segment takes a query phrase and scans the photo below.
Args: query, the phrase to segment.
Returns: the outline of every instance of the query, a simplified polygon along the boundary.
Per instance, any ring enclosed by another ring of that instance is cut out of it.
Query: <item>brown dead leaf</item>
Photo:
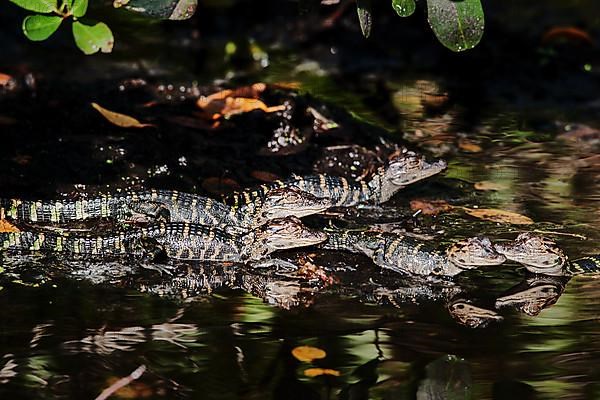
[[[273,173],[267,171],[255,170],[250,173],[252,177],[260,181],[269,183],[281,179],[279,176]]]
[[[4,219],[0,219],[0,233],[5,233],[20,232],[20,231],[17,227],[6,220]],[[3,211],[2,209],[2,213],[3,215]]]
[[[483,151],[482,147],[475,143],[467,139],[460,139],[458,143],[458,146],[462,151],[472,153],[477,153]]]
[[[504,210],[494,209],[474,209],[463,207],[463,210],[468,214],[479,219],[502,223],[519,224],[532,224],[535,222],[528,217],[514,212]]]
[[[211,177],[205,179],[202,183],[202,187],[208,192],[214,195],[220,195],[233,192],[234,191],[240,189],[240,186],[235,180],[228,178]]]
[[[91,103],[92,107],[98,111],[103,117],[114,125],[124,128],[136,128],[153,127],[156,126],[152,124],[142,123],[136,119],[127,115],[108,110],[104,108],[96,103]]]
[[[151,387],[146,384],[142,382],[132,382],[125,386],[120,388],[114,392],[115,397],[118,397],[122,399],[133,399],[148,398],[154,396],[155,394]],[[108,386],[112,385],[118,382],[120,379],[116,377],[111,377],[106,380]]]
[[[411,210],[416,211],[420,210],[422,214],[427,215],[436,215],[443,212],[447,212],[453,209],[454,207],[443,200],[431,200],[415,199],[410,201]]]
[[[477,190],[484,191],[498,191],[503,190],[507,188],[506,185],[489,181],[481,181],[475,183],[473,187]]]
[[[304,375],[308,377],[313,377],[325,375],[338,376],[342,374],[338,371],[333,369],[313,368],[309,368],[304,371]]]
[[[315,347],[309,346],[297,346],[292,351],[292,355],[297,359],[302,362],[310,362],[316,359],[322,359],[326,357],[326,352],[323,350]]]
[[[568,40],[572,42],[577,42],[584,43],[590,45],[594,45],[594,41],[590,35],[586,32],[576,27],[554,27],[546,31],[542,37],[542,43],[546,44],[553,41],[560,40]]]

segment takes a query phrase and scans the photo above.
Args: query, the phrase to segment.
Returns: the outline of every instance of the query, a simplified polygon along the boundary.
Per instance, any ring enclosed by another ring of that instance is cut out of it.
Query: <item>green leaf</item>
[[[93,54],[99,51],[106,53],[110,53],[112,50],[114,42],[113,34],[107,25],[101,22],[94,25],[86,25],[78,21],[74,21],[72,29],[75,42],[80,50],[87,55]]]
[[[131,11],[155,18],[174,20],[181,20],[188,19],[195,13],[197,6],[197,0],[122,0],[119,4],[116,0],[113,4],[117,6],[122,6],[130,11]]]
[[[79,18],[85,15],[87,11],[88,4],[88,0],[73,0],[73,5],[71,11],[74,17]]]
[[[13,3],[24,9],[40,13],[50,13],[56,10],[57,3],[56,0],[9,0]]]
[[[371,14],[372,7],[371,0],[357,0],[357,11],[360,25],[362,33],[367,39],[370,35],[372,26],[372,12]]]
[[[73,0],[63,0],[62,3],[64,7],[66,5],[67,10],[71,10],[72,8]],[[61,7],[62,9],[62,6]]]
[[[456,52],[466,50],[472,48],[480,42],[484,29],[484,15],[480,0],[463,0],[459,1],[447,0],[427,0],[428,8],[428,21],[436,36],[441,43],[448,48]]]
[[[62,18],[58,16],[34,15],[29,15],[23,21],[22,28],[24,33],[27,38],[33,41],[41,41],[46,39],[56,31],[62,22]]]
[[[398,15],[402,17],[407,17],[411,15],[415,12],[416,5],[414,0],[392,0],[392,6]]]

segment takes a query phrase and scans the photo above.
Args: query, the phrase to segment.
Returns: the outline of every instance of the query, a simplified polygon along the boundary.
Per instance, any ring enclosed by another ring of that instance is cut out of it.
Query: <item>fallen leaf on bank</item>
[[[2,73],[0,73],[0,86],[3,86],[7,84],[13,79],[12,76]]]
[[[20,230],[15,226],[6,220],[2,219],[0,219],[0,233],[20,232]],[[2,213],[3,215],[3,210]]]
[[[325,375],[335,376],[339,376],[342,374],[338,371],[333,369],[313,368],[309,368],[304,371],[304,375],[308,377],[313,377]]]
[[[472,209],[465,207],[461,208],[468,214],[479,219],[491,221],[495,222],[515,224],[532,224],[535,222],[528,217],[514,212],[504,210],[494,209]]]
[[[98,111],[104,118],[114,125],[124,128],[136,128],[153,127],[156,126],[152,124],[142,123],[138,120],[130,116],[112,111],[104,108],[96,103],[91,103],[92,107]]]
[[[286,105],[268,106],[260,100],[256,99],[239,97],[234,98],[230,97],[225,100],[225,104],[220,113],[226,118],[230,117],[237,114],[245,113],[256,110],[261,110],[268,113],[286,110]]]
[[[235,180],[228,178],[211,177],[205,179],[202,183],[202,187],[208,192],[214,195],[220,195],[232,192],[236,190],[240,189],[240,186]]]
[[[475,143],[467,139],[460,139],[458,142],[458,146],[462,151],[472,153],[477,153],[483,151],[482,147]]]
[[[415,199],[410,201],[411,210],[416,211],[420,210],[422,214],[427,215],[436,215],[443,212],[447,212],[455,208],[444,200],[431,200]]]
[[[557,40],[566,40],[582,42],[590,45],[594,45],[594,41],[590,35],[586,32],[576,27],[553,27],[545,32],[542,38],[542,43],[546,44],[546,43]]]
[[[503,190],[507,188],[506,185],[489,181],[481,181],[475,183],[473,187],[477,190],[484,191],[498,191]]]
[[[326,357],[326,352],[323,350],[315,347],[309,346],[297,346],[292,351],[292,355],[298,360],[302,362],[310,362],[316,359],[322,359]]]
[[[120,388],[114,392],[115,397],[118,397],[122,399],[131,399],[148,398],[154,396],[155,394],[152,388],[146,384],[141,382],[132,382],[125,386]],[[116,377],[109,377],[106,382],[109,386],[117,383],[120,379]]]
[[[281,178],[277,175],[273,173],[266,171],[255,170],[250,173],[252,177],[260,181],[269,183],[280,179]]]

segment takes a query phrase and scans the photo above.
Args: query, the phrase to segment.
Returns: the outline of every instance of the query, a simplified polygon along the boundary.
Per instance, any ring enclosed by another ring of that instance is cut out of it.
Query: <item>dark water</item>
[[[461,59],[441,51],[421,36],[404,50],[378,48],[376,38],[355,48],[344,35],[356,35],[356,27],[332,33],[313,33],[312,43],[293,36],[306,25],[282,32],[250,31],[272,49],[268,61],[224,60],[219,50],[226,41],[216,34],[190,53],[172,50],[181,33],[166,30],[171,41],[155,58],[142,54],[141,62],[125,52],[115,54],[116,61],[87,61],[73,67],[72,76],[60,76],[60,65],[43,65],[56,41],[41,49],[12,37],[12,29],[2,34],[18,43],[9,49],[0,71],[23,77],[27,71],[38,77],[38,86],[2,100],[0,127],[2,138],[0,183],[4,196],[38,197],[134,184],[207,193],[201,182],[210,177],[228,177],[245,186],[256,182],[250,172],[262,170],[282,175],[309,171],[315,148],[291,157],[256,157],[246,149],[262,145],[269,136],[260,123],[233,129],[237,135],[224,137],[168,117],[192,117],[192,107],[171,105],[156,110],[144,108],[135,91],[118,91],[119,81],[140,76],[151,82],[188,82],[198,78],[202,86],[229,75],[228,86],[257,81],[300,83],[300,92],[356,119],[350,120],[355,140],[371,146],[380,134],[392,141],[404,141],[449,161],[449,169],[441,176],[405,190],[382,208],[362,210],[344,218],[361,226],[386,222],[445,240],[484,233],[495,239],[513,239],[518,232],[536,230],[554,239],[571,258],[600,253],[600,180],[597,52],[595,48],[559,47],[552,55],[539,45],[538,32],[525,31],[518,20],[503,32],[490,33],[490,42]],[[476,329],[463,326],[450,316],[446,299],[358,295],[359,291],[341,291],[338,286],[359,284],[352,275],[340,284],[313,291],[310,285],[301,288],[303,300],[289,305],[275,295],[263,297],[217,284],[214,291],[186,299],[156,296],[123,284],[97,283],[39,270],[2,275],[0,295],[0,398],[93,399],[114,382],[145,365],[142,376],[117,394],[120,398],[291,399],[557,399],[600,399],[600,299],[600,281],[589,275],[558,282],[562,294],[533,316],[509,307],[496,310],[504,319]],[[467,301],[493,311],[496,299],[535,280],[514,264],[501,269],[468,272],[456,280]],[[481,221],[456,210],[436,217],[412,216],[409,199],[443,199],[457,206],[503,209],[531,217],[534,225],[512,225]],[[315,261],[333,276],[340,267],[359,267],[361,282],[385,281],[392,290],[403,283],[393,274],[381,274],[366,258],[318,253]],[[136,115],[160,127],[141,131],[119,130],[102,121],[87,104],[93,101]],[[523,46],[507,45],[518,56],[530,55],[511,71],[505,68],[512,58],[494,49],[503,33],[512,38],[524,38]],[[292,357],[292,348],[305,344],[325,350],[326,358],[303,363]],[[575,7],[561,11],[598,33],[586,15]],[[329,368],[340,375],[306,376],[309,368]],[[501,14],[490,14],[489,27],[500,29]],[[493,182],[495,190],[474,190],[474,183]],[[285,52],[273,44],[276,33],[284,35]],[[545,20],[549,25],[563,22],[556,10]],[[16,60],[34,50],[21,68]],[[80,61],[80,55],[67,53],[66,58]],[[316,140],[317,149],[329,143]],[[399,56],[412,53],[412,61]]]

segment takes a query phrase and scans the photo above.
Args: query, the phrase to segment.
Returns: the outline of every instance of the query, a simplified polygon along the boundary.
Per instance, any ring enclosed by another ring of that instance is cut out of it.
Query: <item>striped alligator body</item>
[[[232,228],[251,229],[259,226],[270,220],[291,215],[298,217],[323,211],[331,206],[331,201],[291,188],[273,189],[254,202],[232,206],[226,205],[213,199],[192,194],[168,190],[129,191],[73,200],[25,201],[14,199],[0,200],[0,214],[17,221],[63,223],[76,220],[84,220],[94,218],[112,218],[122,222],[155,222],[161,219],[170,222],[183,222],[221,228]]]
[[[456,243],[445,252],[432,248],[425,243],[406,236],[383,233],[355,232],[340,232],[338,233],[328,233],[328,241],[320,246],[326,249],[341,250],[364,254],[371,258],[376,265],[404,274],[421,275],[453,276],[465,270],[481,266],[501,265],[506,259],[495,251],[489,239],[481,237],[472,238]]]
[[[75,235],[68,232],[20,232],[0,233],[0,248],[9,251],[38,251],[64,253],[72,255],[105,257],[130,255],[141,256],[163,251],[171,258],[189,260],[242,262],[259,259],[277,250],[300,247],[319,243],[327,239],[325,234],[305,227],[296,217],[289,217],[271,221],[264,226],[240,235],[233,235],[222,230],[201,225],[184,223],[161,223],[107,235]]]
[[[514,241],[495,245],[496,250],[510,260],[523,264],[529,272],[553,276],[569,276],[585,274],[600,273],[600,255],[594,255],[585,257],[570,261],[567,256],[558,246],[553,240],[530,232],[519,234]]]
[[[330,199],[335,207],[348,207],[366,203],[377,204],[386,202],[397,192],[408,185],[436,174],[445,169],[447,165],[445,161],[441,160],[430,163],[426,161],[425,157],[410,151],[405,151],[390,159],[385,167],[379,168],[376,174],[369,182],[350,180],[343,177],[324,175],[293,176],[287,180],[279,181],[263,185],[253,190],[244,191],[225,200],[230,204],[237,205],[246,205],[264,197],[270,189],[286,187],[295,187],[302,191],[310,193],[317,197]]]

